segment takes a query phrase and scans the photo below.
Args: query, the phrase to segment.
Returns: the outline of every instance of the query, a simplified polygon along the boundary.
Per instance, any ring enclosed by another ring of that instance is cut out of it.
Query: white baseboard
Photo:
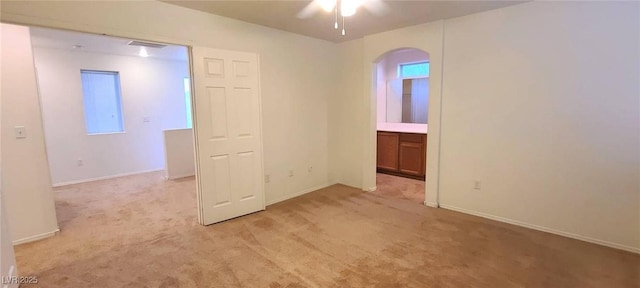
[[[267,206],[293,198],[312,192],[318,190],[337,184],[338,183],[332,183],[330,184],[325,184],[313,187],[306,189],[293,193],[282,196],[279,197],[266,202],[266,206]]]
[[[377,186],[372,186],[374,187],[371,187],[367,189],[363,189],[363,191],[369,192],[373,192],[377,190]]]
[[[17,245],[31,242],[47,238],[56,235],[56,233],[60,232],[60,228],[58,228],[54,230],[55,231],[40,234],[20,239],[16,240],[15,239],[12,243],[13,245]]]
[[[165,169],[153,169],[151,170],[146,170],[120,174],[105,176],[98,177],[86,179],[77,180],[69,181],[65,182],[55,183],[51,186],[55,187],[59,187],[69,185],[84,183],[102,180],[104,180],[122,177],[135,175],[153,172],[162,171]]]
[[[540,231],[558,235],[591,243],[609,247],[634,253],[640,254],[640,248],[636,248],[607,241],[562,231],[519,221],[501,217],[456,207],[447,205],[442,205],[441,203],[440,208],[451,210],[463,213],[477,216],[493,220],[527,228]]]
[[[170,177],[165,177],[169,180],[173,180],[183,178],[194,176],[195,176],[195,171],[194,173],[190,173],[179,175],[174,175]]]
[[[439,207],[438,203],[432,202],[424,201],[424,205],[430,207],[437,208]]]

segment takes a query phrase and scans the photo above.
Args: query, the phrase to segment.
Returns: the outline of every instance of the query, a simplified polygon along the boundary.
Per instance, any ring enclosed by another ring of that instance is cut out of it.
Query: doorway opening
[[[191,47],[107,36],[8,24],[2,24],[4,38],[3,53],[3,69],[17,72],[2,90],[27,91],[2,94],[3,111],[16,110],[6,118],[15,131],[16,144],[2,150],[24,157],[7,157],[17,164],[1,172],[14,184],[3,191],[3,196],[8,194],[15,203],[8,211],[9,228],[16,231],[12,239],[22,274],[30,275],[37,269],[48,270],[71,258],[93,259],[95,255],[106,255],[114,247],[163,239],[169,233],[199,225],[207,225],[265,209],[264,198],[261,117],[261,101],[258,54],[200,47]],[[26,206],[44,208],[32,217],[25,217]],[[23,228],[37,225],[19,225],[29,222],[43,225],[30,230]],[[34,242],[55,235],[50,239]]]
[[[384,53],[374,64],[374,82],[376,126],[376,181],[377,193],[387,196],[407,200],[421,204],[425,203],[426,157],[429,100],[429,73],[430,69],[429,54],[421,50],[413,48],[403,48]]]
[[[172,202],[165,197],[178,197],[169,191],[177,185],[185,201],[180,209],[193,208],[188,211],[196,219],[196,191],[194,182],[195,168],[193,133],[191,128],[190,73],[187,47],[100,35],[33,27],[29,29],[37,79],[47,155],[60,230],[71,230],[83,215],[101,213],[116,221],[135,220],[134,214],[144,217],[162,210],[168,218],[183,211],[172,211],[160,203]],[[131,206],[135,202],[141,205],[142,209]]]
[[[25,162],[37,162],[38,173],[34,173],[32,178],[42,184],[42,196],[52,196],[31,205],[52,207],[43,216],[54,223],[50,229],[59,228],[52,232],[33,236],[18,225],[11,225],[16,256],[22,274],[28,275],[43,267],[54,267],[72,250],[74,257],[91,257],[108,251],[115,246],[140,241],[165,229],[199,225],[195,176],[194,136],[189,126],[192,108],[189,99],[190,73],[188,47],[59,30],[11,25],[15,43],[5,45],[22,53],[13,61],[2,64],[23,67],[20,76],[32,80],[15,81],[11,87],[33,90],[22,97],[30,101],[18,102],[7,94],[3,95],[4,108],[30,111],[7,119],[18,124],[24,133],[16,137],[16,143],[33,143],[41,154],[31,153]],[[31,191],[7,190],[17,205],[22,205]],[[8,209],[10,222],[21,223],[28,220],[25,214]],[[50,254],[37,252],[48,245],[56,245]],[[58,234],[49,241],[34,241]]]

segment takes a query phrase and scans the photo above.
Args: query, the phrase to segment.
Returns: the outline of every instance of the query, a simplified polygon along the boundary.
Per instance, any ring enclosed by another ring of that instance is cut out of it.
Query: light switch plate
[[[15,126],[14,129],[14,134],[16,139],[23,139],[27,137],[26,132],[26,130],[24,126]]]

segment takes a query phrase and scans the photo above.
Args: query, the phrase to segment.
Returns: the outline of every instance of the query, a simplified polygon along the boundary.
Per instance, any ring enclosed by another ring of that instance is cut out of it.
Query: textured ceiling
[[[341,42],[359,38],[368,35],[409,26],[486,11],[525,2],[525,1],[383,1],[388,7],[386,14],[382,15],[375,15],[362,7],[358,9],[356,15],[346,18],[346,24],[347,36],[341,36],[338,30],[333,30],[334,14],[330,12],[319,11],[313,16],[307,19],[300,19],[295,16],[311,1],[244,1],[240,0],[232,1],[162,1],[184,7],[274,28],[335,42]]]

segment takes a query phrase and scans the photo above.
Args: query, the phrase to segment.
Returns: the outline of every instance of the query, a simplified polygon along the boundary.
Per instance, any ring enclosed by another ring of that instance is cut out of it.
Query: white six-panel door
[[[192,48],[195,124],[197,168],[198,196],[201,224],[207,225],[265,209],[263,175],[263,163],[261,129],[261,104],[258,73],[258,58],[256,54],[197,47]]]

